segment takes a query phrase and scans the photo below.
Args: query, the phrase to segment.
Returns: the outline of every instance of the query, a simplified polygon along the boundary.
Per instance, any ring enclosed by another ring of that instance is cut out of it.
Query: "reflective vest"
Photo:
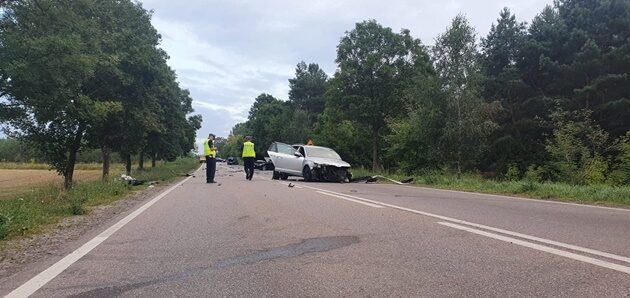
[[[254,143],[248,141],[243,144],[243,148],[242,157],[256,157],[256,154],[254,148]]]
[[[213,145],[209,139],[205,139],[203,143],[204,149],[204,155],[207,156],[213,156],[213,158],[216,154],[216,153],[213,147],[210,146]]]

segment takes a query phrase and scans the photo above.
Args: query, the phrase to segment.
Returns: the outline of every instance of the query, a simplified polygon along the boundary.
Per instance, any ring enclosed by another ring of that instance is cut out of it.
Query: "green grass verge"
[[[146,189],[147,185],[132,187],[121,181],[113,179],[106,181],[77,183],[73,189],[65,192],[60,185],[51,185],[37,189],[33,192],[20,196],[0,200],[0,239],[9,239],[20,236],[28,235],[40,232],[44,226],[58,222],[62,218],[89,212],[90,207],[111,203],[124,197],[134,190]],[[199,165],[197,159],[191,158],[182,158],[172,162],[167,162],[154,168],[150,168],[133,174],[134,178],[145,180],[169,181],[173,180],[182,174],[196,169]]]
[[[413,176],[415,185],[454,190],[507,195],[525,197],[539,199],[546,199],[613,206],[630,206],[630,186],[624,186],[618,187],[606,185],[571,185],[563,183],[549,182],[511,181],[503,181],[484,179],[476,175],[468,174],[464,175],[459,179],[452,175],[438,174],[429,174],[409,176],[398,173],[385,172],[383,173],[376,173],[399,181]],[[353,177],[369,176],[373,175],[373,172],[368,170],[359,168],[360,169],[353,169]]]

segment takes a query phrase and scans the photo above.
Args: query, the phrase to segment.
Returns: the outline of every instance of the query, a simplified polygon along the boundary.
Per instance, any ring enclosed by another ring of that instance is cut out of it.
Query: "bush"
[[[520,179],[520,172],[517,164],[513,162],[509,164],[509,165],[505,175],[505,180],[512,181],[516,181]]]
[[[525,174],[524,180],[530,182],[541,182],[543,177],[543,173],[544,169],[538,166],[534,165],[530,165],[527,170]]]
[[[8,236],[10,229],[9,231],[9,226],[11,223],[11,218],[4,214],[0,213],[0,239],[3,239]]]

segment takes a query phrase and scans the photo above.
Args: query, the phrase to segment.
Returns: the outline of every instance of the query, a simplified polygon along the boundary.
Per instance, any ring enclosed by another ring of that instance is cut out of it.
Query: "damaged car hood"
[[[326,165],[338,167],[344,167],[349,168],[350,164],[341,160],[335,159],[324,158],[314,157],[310,157],[306,159],[309,161],[321,165]]]

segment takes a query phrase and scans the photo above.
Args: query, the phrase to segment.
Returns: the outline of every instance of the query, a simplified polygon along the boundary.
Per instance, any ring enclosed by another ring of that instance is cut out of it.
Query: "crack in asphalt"
[[[166,276],[146,281],[122,285],[97,288],[74,295],[69,297],[114,297],[119,296],[129,291],[159,284],[178,282],[209,272],[242,265],[247,265],[270,260],[297,257],[306,254],[328,251],[348,246],[360,242],[359,236],[331,236],[329,237],[322,237],[305,239],[300,242],[274,248],[258,251],[252,254],[229,258],[218,262],[209,267],[203,267],[191,269]]]

